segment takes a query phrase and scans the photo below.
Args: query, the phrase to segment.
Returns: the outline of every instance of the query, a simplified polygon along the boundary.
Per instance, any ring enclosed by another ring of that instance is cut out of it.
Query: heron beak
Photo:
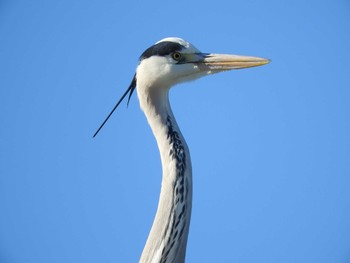
[[[211,70],[216,71],[223,71],[227,70],[236,69],[246,68],[264,65],[269,63],[271,61],[268,59],[258,57],[246,56],[233,55],[223,54],[203,54],[202,59],[203,60],[196,62],[199,64],[203,64],[209,67]]]

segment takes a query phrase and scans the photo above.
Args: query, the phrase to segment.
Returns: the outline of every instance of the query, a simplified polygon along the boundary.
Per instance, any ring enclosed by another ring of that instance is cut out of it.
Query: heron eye
[[[174,52],[172,55],[172,57],[175,61],[179,61],[181,59],[182,55],[178,52]]]

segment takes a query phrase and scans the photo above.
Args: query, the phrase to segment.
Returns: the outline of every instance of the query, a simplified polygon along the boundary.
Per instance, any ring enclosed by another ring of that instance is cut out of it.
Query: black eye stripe
[[[160,56],[165,56],[171,54],[171,53],[181,51],[185,47],[181,45],[180,44],[168,41],[164,41],[154,45],[144,51],[140,57],[140,61],[144,59],[148,58],[155,55]]]

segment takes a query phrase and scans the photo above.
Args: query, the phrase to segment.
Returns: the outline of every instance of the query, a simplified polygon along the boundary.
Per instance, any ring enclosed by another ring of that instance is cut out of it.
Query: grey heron
[[[158,206],[154,221],[140,259],[141,263],[165,263],[169,262],[180,263],[185,261],[186,248],[191,216],[192,198],[192,174],[190,153],[187,145],[174,117],[170,106],[168,93],[170,88],[176,84],[198,78],[207,75],[229,70],[245,68],[263,65],[269,63],[268,59],[256,57],[220,54],[202,53],[190,43],[180,38],[170,37],[161,40],[144,51],[140,57],[136,72],[129,87],[93,136],[95,137],[122,100],[129,94],[128,103],[132,94],[136,88],[140,104],[156,139],[160,154],[162,166],[162,182]]]

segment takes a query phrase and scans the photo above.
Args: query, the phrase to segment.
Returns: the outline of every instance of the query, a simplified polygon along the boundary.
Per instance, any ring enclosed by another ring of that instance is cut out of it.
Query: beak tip
[[[263,65],[265,65],[270,63],[272,61],[270,59],[264,58],[263,57],[262,64]]]

